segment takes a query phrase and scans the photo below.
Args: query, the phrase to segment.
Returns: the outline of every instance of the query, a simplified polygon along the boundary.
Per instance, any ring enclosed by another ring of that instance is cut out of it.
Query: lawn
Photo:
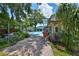
[[[9,55],[0,51],[0,56],[7,56]]]
[[[66,50],[61,50],[55,47],[57,46],[51,43],[49,44],[51,45],[53,52],[54,56],[72,56],[72,54],[65,49]]]
[[[71,54],[66,51],[67,50],[63,51],[62,51],[56,48],[54,48],[53,51],[54,55],[57,56],[71,56]]]

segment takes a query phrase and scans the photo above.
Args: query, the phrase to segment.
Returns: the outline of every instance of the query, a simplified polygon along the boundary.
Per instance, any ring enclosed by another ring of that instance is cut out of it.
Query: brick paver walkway
[[[53,55],[52,50],[50,45],[47,45],[47,47],[44,43],[44,41],[42,37],[29,37],[31,38],[27,38],[21,41],[20,41],[16,44],[12,46],[6,48],[6,50],[5,48],[3,52],[8,53],[10,55],[21,56],[19,55],[24,56],[52,56]]]

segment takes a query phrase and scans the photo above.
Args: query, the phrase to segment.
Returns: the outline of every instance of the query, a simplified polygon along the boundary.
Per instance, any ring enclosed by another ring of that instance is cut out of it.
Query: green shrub
[[[0,50],[4,49],[4,48],[9,46],[8,41],[4,40],[0,40]]]
[[[16,32],[14,33],[13,34],[13,35],[9,37],[9,39],[8,40],[4,38],[1,38],[0,43],[0,50],[2,50],[4,48],[15,44],[19,41],[24,39],[25,38],[29,37],[28,33],[20,32]]]
[[[61,37],[61,44],[62,42],[64,46],[65,45],[67,49],[71,51],[72,49],[73,51],[75,47],[78,47],[78,44],[76,43],[77,39],[79,42],[78,38],[76,38],[74,34],[71,34],[71,32],[62,31],[62,33],[60,33]]]
[[[23,39],[29,37],[29,35],[26,31],[25,33],[23,32],[16,32],[14,35],[20,39]]]
[[[29,36],[28,33],[20,32],[15,32],[13,36],[10,38],[9,39],[9,44],[12,45],[16,44],[18,41],[23,40],[23,39],[28,37]]]

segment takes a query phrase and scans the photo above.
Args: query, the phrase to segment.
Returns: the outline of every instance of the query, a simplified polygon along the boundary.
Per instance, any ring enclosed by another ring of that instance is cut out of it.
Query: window
[[[55,32],[58,32],[58,27],[55,27]]]

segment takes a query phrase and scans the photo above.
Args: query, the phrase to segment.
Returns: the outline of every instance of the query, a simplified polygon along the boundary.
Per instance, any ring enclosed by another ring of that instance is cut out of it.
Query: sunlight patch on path
[[[46,45],[48,46],[43,46],[43,49],[40,51],[42,52],[41,56],[53,56],[53,54],[52,49],[50,45]]]
[[[51,45],[45,46],[44,41],[44,39],[40,37],[29,37],[31,38],[27,38],[21,41],[20,41],[16,44],[12,46],[6,48],[6,50],[5,48],[3,52],[8,53],[8,55],[17,56],[52,56],[52,50],[50,46]]]

